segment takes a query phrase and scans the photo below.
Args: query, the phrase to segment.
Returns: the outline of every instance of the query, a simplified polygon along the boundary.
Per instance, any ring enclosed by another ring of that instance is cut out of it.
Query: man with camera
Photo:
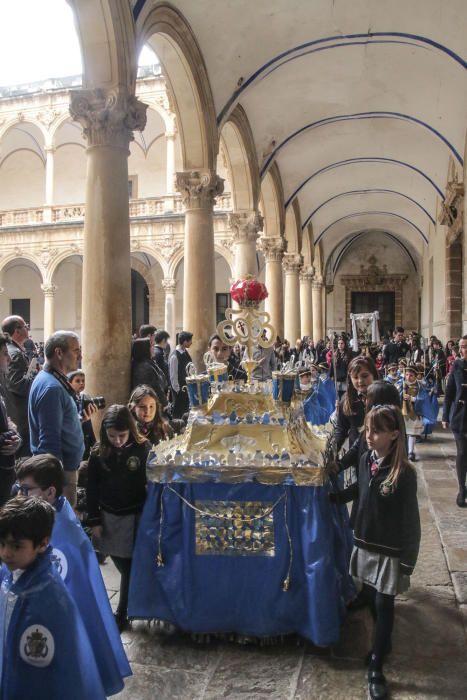
[[[30,455],[29,442],[28,415],[28,398],[31,386],[39,368],[38,362],[36,358],[29,359],[24,347],[24,343],[29,336],[28,326],[21,316],[9,316],[2,321],[2,332],[9,336],[7,347],[10,358],[10,362],[6,371],[5,396],[8,413],[11,419],[16,425],[22,440],[22,444],[17,456],[25,456]]]
[[[77,471],[84,453],[84,440],[76,398],[76,393],[66,375],[79,367],[81,360],[81,349],[78,337],[75,333],[68,331],[57,331],[45,343],[45,360],[44,371],[40,372],[33,382],[29,397],[28,413],[29,417],[31,449],[33,455],[49,453],[61,460],[65,473],[64,494],[73,507],[76,503]],[[92,402],[82,412],[83,419],[88,420],[93,412],[97,410]]]

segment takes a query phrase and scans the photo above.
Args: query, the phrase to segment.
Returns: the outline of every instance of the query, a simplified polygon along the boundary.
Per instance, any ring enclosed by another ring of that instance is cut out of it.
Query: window
[[[216,295],[216,324],[224,320],[225,320],[225,310],[231,306],[231,295],[228,293],[220,293]]]
[[[131,175],[133,176],[129,176],[128,183],[128,193],[129,199],[134,199],[138,197],[137,186],[137,179],[138,181],[137,175]]]
[[[30,299],[11,299],[11,315],[21,316],[28,325],[30,325]]]

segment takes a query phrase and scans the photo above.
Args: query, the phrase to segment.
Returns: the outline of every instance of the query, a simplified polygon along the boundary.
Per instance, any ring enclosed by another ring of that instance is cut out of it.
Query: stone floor
[[[127,682],[125,690],[115,697],[119,700],[241,700],[283,700],[358,699],[367,697],[364,658],[369,648],[371,625],[369,613],[364,609],[350,615],[343,626],[340,643],[332,649],[320,649],[294,639],[279,647],[266,648],[246,647],[220,642],[202,646],[182,636],[168,637],[142,623],[135,624],[132,631],[122,635],[134,675]],[[418,445],[419,501],[422,526],[422,539],[420,555],[409,592],[398,598],[392,653],[385,668],[393,699],[416,700],[456,699],[467,698],[467,509],[460,509],[455,505],[456,487],[454,468],[455,445],[450,434],[439,431],[426,442]],[[102,569],[112,604],[115,600],[118,577],[111,564],[106,563]]]

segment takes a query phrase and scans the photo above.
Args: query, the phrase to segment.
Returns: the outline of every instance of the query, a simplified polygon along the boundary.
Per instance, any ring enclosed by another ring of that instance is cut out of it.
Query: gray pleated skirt
[[[351,555],[350,566],[350,574],[357,580],[364,584],[370,585],[380,593],[392,595],[406,591],[410,586],[410,576],[400,572],[399,565],[399,558],[391,557],[354,547]]]
[[[103,529],[103,533],[98,542],[99,551],[105,555],[116,556],[124,558],[132,558],[134,545],[139,517],[137,514],[119,515],[112,514],[102,510],[101,513]]]

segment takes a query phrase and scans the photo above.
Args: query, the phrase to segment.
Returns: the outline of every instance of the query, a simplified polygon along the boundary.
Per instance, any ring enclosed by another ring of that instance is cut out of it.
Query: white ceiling
[[[275,159],[281,172],[286,206],[297,196],[300,206],[302,226],[312,222],[315,240],[321,240],[327,257],[335,245],[351,232],[366,229],[390,230],[420,252],[429,234],[430,221],[436,217],[437,200],[445,190],[451,156],[462,173],[467,119],[466,49],[467,5],[466,0],[254,0],[196,0],[172,0],[190,24],[205,60],[220,127],[238,102],[243,106],[252,127],[259,167],[263,176]]]

